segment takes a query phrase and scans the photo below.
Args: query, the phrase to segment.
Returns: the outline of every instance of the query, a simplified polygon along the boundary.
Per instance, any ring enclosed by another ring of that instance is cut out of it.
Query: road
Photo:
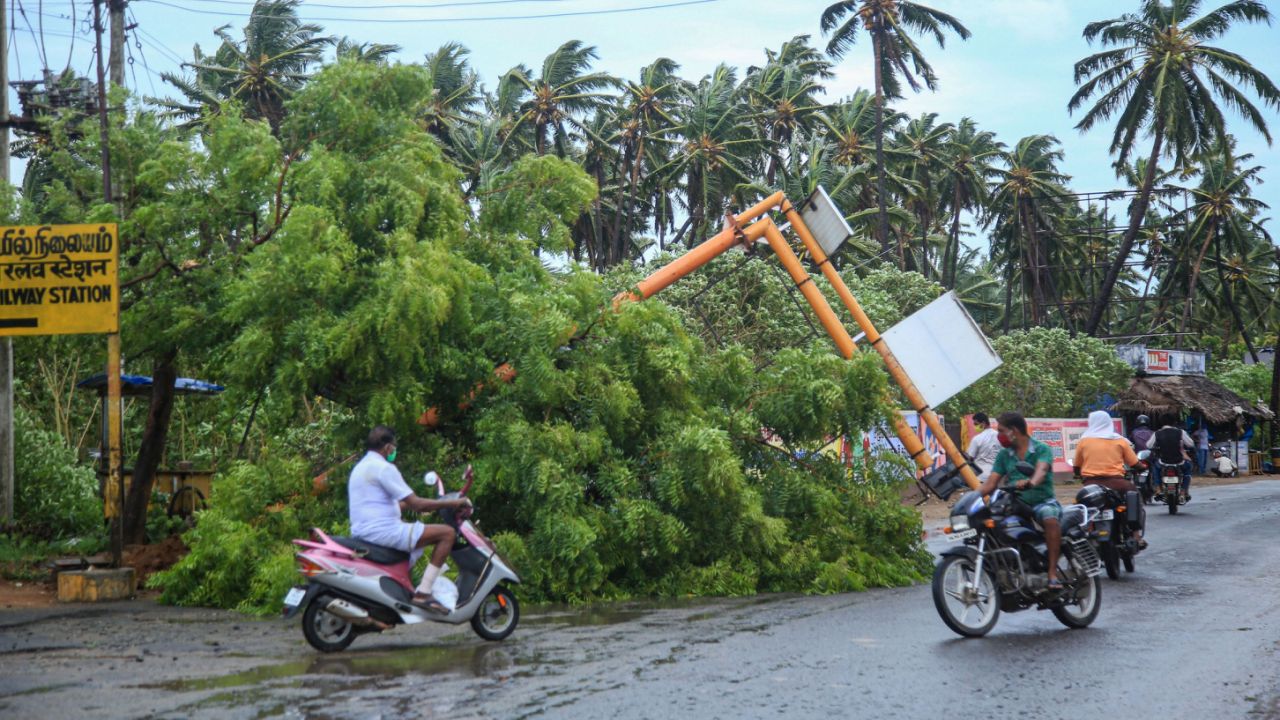
[[[181,718],[331,717],[550,718],[795,718],[832,714],[862,718],[1071,718],[1113,716],[1176,718],[1280,718],[1280,481],[1273,480],[1201,490],[1177,517],[1153,507],[1148,520],[1152,548],[1138,557],[1137,572],[1118,581],[1104,580],[1102,613],[1091,629],[1068,631],[1045,611],[1003,615],[990,636],[975,640],[958,639],[937,619],[927,585],[825,597],[783,596],[584,608],[529,608],[516,634],[502,644],[484,643],[465,627],[421,626],[360,639],[345,653],[322,657],[306,646],[295,623],[252,619],[222,611],[158,607],[146,602],[14,611],[0,613],[0,717],[146,717]]]

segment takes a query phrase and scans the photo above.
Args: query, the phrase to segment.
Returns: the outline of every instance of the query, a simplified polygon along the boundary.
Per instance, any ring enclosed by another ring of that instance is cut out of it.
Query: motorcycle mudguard
[[[313,582],[307,585],[305,595],[299,603],[291,609],[284,612],[283,619],[288,620],[294,617],[308,606],[317,593],[321,590],[321,586]]]
[[[965,557],[976,563],[978,556],[977,549],[966,545],[961,545],[948,548],[939,554],[943,557],[952,556]]]

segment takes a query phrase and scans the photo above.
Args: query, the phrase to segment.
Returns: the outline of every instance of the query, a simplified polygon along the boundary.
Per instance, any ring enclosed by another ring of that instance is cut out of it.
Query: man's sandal
[[[1055,578],[1048,581],[1047,584],[1047,590],[1053,590],[1060,591],[1064,589],[1063,583],[1059,579]]]
[[[410,602],[412,605],[437,614],[448,614],[449,610],[444,606],[433,598],[432,594],[424,594],[415,592]]]

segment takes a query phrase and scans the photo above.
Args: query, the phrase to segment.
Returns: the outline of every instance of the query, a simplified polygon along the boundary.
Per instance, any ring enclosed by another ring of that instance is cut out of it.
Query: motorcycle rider
[[[353,467],[348,486],[350,523],[353,537],[374,544],[410,553],[411,566],[417,562],[427,546],[434,545],[429,565],[413,596],[412,604],[443,615],[449,611],[431,596],[431,590],[452,547],[455,535],[454,528],[443,524],[405,523],[402,518],[403,510],[424,513],[446,508],[460,508],[471,505],[468,499],[432,500],[418,497],[406,483],[394,463],[397,453],[395,432],[387,426],[379,425],[370,430],[366,444],[367,454]]]
[[[1150,426],[1150,419],[1146,414],[1141,414],[1136,417],[1134,429],[1130,432],[1130,438],[1135,449],[1140,450],[1148,449],[1148,444],[1155,431]],[[1150,488],[1153,482],[1152,470],[1149,470],[1146,477],[1147,486]]]
[[[1076,446],[1073,464],[1075,476],[1082,479],[1085,485],[1096,484],[1121,493],[1137,490],[1136,486],[1125,478],[1125,468],[1138,465],[1139,461],[1129,441],[1114,431],[1111,416],[1105,411],[1100,410],[1089,413],[1088,427]],[[1141,550],[1148,546],[1139,529],[1134,529],[1131,535]],[[1145,527],[1145,509],[1139,504],[1139,527]]]
[[[973,463],[983,471],[978,475],[979,481],[986,481],[989,476],[996,457],[1001,449],[997,430],[991,427],[990,419],[985,413],[979,412],[974,414],[972,419],[978,431],[970,442],[967,451]]]
[[[1147,447],[1157,456],[1156,477],[1162,477],[1162,467],[1168,465],[1180,466],[1182,478],[1181,487],[1187,501],[1191,499],[1189,488],[1191,480],[1191,462],[1189,453],[1194,447],[1193,439],[1183,430],[1167,422],[1150,438]]]
[[[1048,588],[1061,589],[1063,584],[1056,578],[1061,547],[1061,525],[1062,507],[1055,498],[1052,474],[1053,453],[1049,446],[1029,436],[1025,419],[1019,413],[1007,412],[998,416],[999,433],[1009,445],[998,453],[988,478],[978,490],[984,495],[989,495],[1001,485],[1001,481],[1007,478],[1009,482],[1005,489],[1012,489],[1017,499],[1026,505],[1044,530],[1048,556]],[[1023,461],[1032,465],[1035,469],[1030,477],[1018,472],[1016,465]]]

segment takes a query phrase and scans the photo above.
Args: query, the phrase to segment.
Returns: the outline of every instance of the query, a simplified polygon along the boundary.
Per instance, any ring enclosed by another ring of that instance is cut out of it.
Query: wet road
[[[514,636],[502,644],[484,643],[464,627],[405,628],[380,636],[366,636],[338,656],[319,656],[304,644],[296,624],[252,620],[222,611],[164,608],[145,603],[0,612],[0,717],[238,717],[645,718],[789,718],[831,713],[854,717],[1070,718],[1112,716],[1176,718],[1280,718],[1280,480],[1202,490],[1178,516],[1149,513],[1150,550],[1138,557],[1137,572],[1117,582],[1104,581],[1102,614],[1089,630],[1067,631],[1046,611],[1003,615],[991,636],[961,641],[937,619],[927,585],[828,597],[779,596],[588,609],[529,609]]]

